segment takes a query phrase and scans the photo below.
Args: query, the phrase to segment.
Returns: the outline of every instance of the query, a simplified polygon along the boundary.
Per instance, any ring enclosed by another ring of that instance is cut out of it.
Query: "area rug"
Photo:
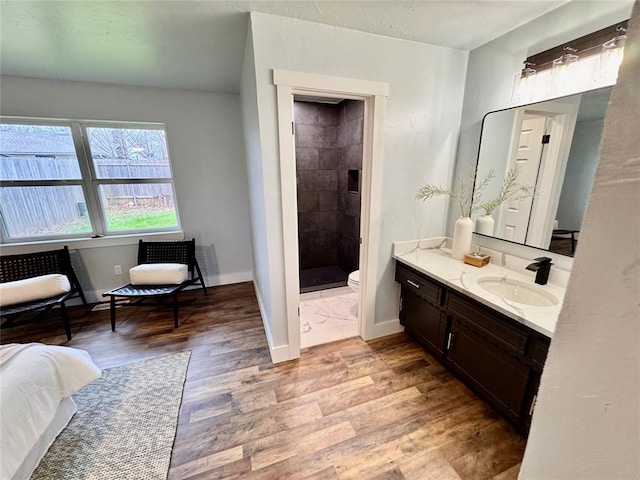
[[[80,480],[153,479],[166,479],[170,461],[185,378],[191,352],[188,351],[104,370],[102,377],[72,396],[78,406],[78,410],[67,427],[58,437],[42,460],[32,476],[35,480],[66,479]]]

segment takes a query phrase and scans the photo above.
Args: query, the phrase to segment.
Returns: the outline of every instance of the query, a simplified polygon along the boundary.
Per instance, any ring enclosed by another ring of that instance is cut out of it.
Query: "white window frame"
[[[4,220],[0,211],[0,244],[5,246],[41,243],[55,243],[76,240],[111,238],[124,238],[127,244],[126,238],[163,234],[181,234],[181,224],[171,160],[170,148],[167,140],[167,147],[170,177],[152,178],[97,178],[86,128],[107,128],[161,130],[165,132],[165,140],[168,135],[165,124],[154,123],[66,120],[17,117],[0,117],[0,123],[41,126],[57,126],[70,128],[81,177],[80,179],[22,180],[1,180],[0,187],[54,186],[82,186],[92,231],[73,234],[48,235],[10,238]],[[110,231],[107,229],[106,212],[101,203],[99,190],[101,185],[116,184],[160,184],[170,184],[174,195],[173,201],[176,214],[177,226],[169,228],[151,228],[131,230]]]

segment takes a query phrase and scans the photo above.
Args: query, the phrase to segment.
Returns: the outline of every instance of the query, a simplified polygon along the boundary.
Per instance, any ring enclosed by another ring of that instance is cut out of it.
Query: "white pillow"
[[[45,299],[66,293],[72,289],[67,276],[60,274],[49,274],[16,281],[0,283],[0,306],[7,306],[35,300]]]
[[[188,270],[187,265],[183,264],[167,263],[154,263],[152,264],[142,264],[132,268],[129,271],[131,283],[134,285],[167,285],[180,284],[188,279]]]

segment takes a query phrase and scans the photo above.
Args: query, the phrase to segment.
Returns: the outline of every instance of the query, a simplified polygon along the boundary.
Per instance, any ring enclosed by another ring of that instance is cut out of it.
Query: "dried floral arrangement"
[[[490,215],[497,208],[506,202],[531,197],[536,194],[535,185],[519,185],[517,181],[520,171],[519,166],[515,165],[507,173],[498,196],[490,200],[483,201],[483,192],[495,177],[495,169],[490,169],[482,180],[473,189],[475,175],[469,175],[470,181],[465,180],[464,176],[460,175],[457,180],[458,188],[451,189],[429,184],[420,186],[416,194],[417,199],[425,200],[441,196],[447,196],[453,199],[459,206],[462,217],[469,217],[477,211],[484,210],[484,215]]]

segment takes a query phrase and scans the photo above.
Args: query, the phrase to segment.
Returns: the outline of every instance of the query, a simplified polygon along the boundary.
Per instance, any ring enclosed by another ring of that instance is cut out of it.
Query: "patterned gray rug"
[[[34,480],[69,479],[74,480],[166,479],[170,461],[185,378],[191,352],[188,351],[104,370],[102,377],[73,396],[78,406],[78,410],[67,427],[58,437],[42,460],[32,476]]]

